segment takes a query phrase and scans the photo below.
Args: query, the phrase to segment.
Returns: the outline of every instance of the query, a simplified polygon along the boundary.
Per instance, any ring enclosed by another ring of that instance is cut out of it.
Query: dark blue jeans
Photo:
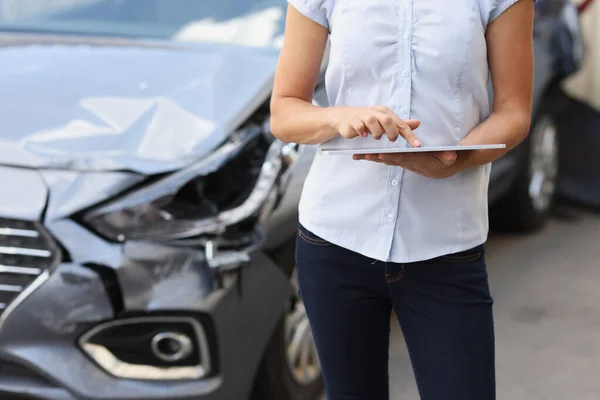
[[[495,364],[492,308],[493,302],[489,289],[483,246],[468,251],[418,263],[402,264],[378,262],[324,241],[301,226],[297,238],[297,270],[300,290],[314,334],[323,371],[328,400],[389,400],[388,358],[391,310],[395,310],[409,351],[421,398],[425,400],[495,400]]]

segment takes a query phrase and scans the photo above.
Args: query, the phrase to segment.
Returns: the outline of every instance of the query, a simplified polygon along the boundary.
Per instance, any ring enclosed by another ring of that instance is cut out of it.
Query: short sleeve
[[[490,23],[496,19],[513,5],[519,1],[519,0],[494,0],[494,4],[490,14],[489,23]],[[536,2],[538,0],[521,0],[522,1],[532,1]]]
[[[312,20],[330,30],[329,18],[332,10],[332,0],[286,0],[302,14]]]

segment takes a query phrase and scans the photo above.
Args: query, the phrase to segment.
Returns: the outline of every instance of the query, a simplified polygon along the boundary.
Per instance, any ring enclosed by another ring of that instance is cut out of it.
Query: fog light
[[[79,343],[81,349],[101,367],[109,373],[119,378],[146,380],[191,380],[206,377],[210,372],[211,365],[210,352],[204,328],[196,319],[185,317],[144,317],[112,321],[95,327],[80,338]]]
[[[151,346],[152,351],[156,357],[166,362],[175,363],[187,358],[192,354],[193,348],[192,340],[188,336],[173,332],[163,332],[158,334],[152,339]]]

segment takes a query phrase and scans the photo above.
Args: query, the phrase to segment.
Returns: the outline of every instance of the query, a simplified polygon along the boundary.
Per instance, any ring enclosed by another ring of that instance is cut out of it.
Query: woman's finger
[[[456,151],[446,151],[441,154],[441,157],[443,161],[446,165],[453,165],[457,159],[458,156]]]
[[[413,130],[415,130],[419,128],[421,124],[421,122],[420,120],[412,119],[407,119],[403,121],[408,124],[409,127]]]
[[[368,131],[367,126],[358,117],[354,117],[350,122],[350,124],[359,136],[363,137],[367,137],[369,132]]]
[[[454,151],[449,151],[445,152],[433,153],[432,156],[436,159],[443,164],[447,166],[450,166],[454,164],[457,158],[457,153]]]
[[[359,134],[354,128],[350,122],[349,122],[342,125],[339,132],[342,137],[347,139],[351,139],[356,137],[360,135]]]
[[[385,154],[385,153],[379,155],[379,159],[387,163],[392,163],[396,164],[406,162],[407,158],[410,157],[410,154],[402,153],[393,153]]]
[[[380,124],[384,129],[384,131],[388,138],[391,142],[395,142],[398,138],[399,132],[395,118],[389,113],[383,112],[377,112],[376,116],[377,116]]]
[[[383,127],[381,126],[379,121],[375,114],[373,113],[367,117],[362,121],[370,132],[373,137],[377,140],[381,139],[381,138],[384,133]]]
[[[400,135],[413,147],[421,147],[422,143],[407,122],[401,119],[398,123],[398,127]]]
[[[394,119],[399,135],[403,137],[411,146],[415,147],[419,147],[423,144],[418,138],[416,134],[414,134],[413,129],[417,129],[420,125],[422,123],[418,120],[410,119],[412,120],[402,120],[399,116],[388,109],[388,114]]]
[[[422,143],[417,136],[413,131],[413,129],[417,129],[421,125],[421,121],[414,119],[410,119],[404,120],[391,110],[386,107],[381,110],[393,119],[396,125],[396,130],[399,136],[401,136],[409,143],[414,147],[421,147]]]

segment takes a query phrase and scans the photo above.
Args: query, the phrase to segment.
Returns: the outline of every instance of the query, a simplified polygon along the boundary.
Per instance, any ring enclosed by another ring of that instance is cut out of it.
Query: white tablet
[[[413,153],[432,152],[455,151],[481,150],[504,149],[506,148],[506,144],[471,145],[467,146],[458,145],[452,146],[434,146],[412,147],[405,148],[405,147],[366,148],[354,149],[335,147],[328,147],[325,143],[318,151],[324,155],[343,155],[366,154],[399,153]]]

